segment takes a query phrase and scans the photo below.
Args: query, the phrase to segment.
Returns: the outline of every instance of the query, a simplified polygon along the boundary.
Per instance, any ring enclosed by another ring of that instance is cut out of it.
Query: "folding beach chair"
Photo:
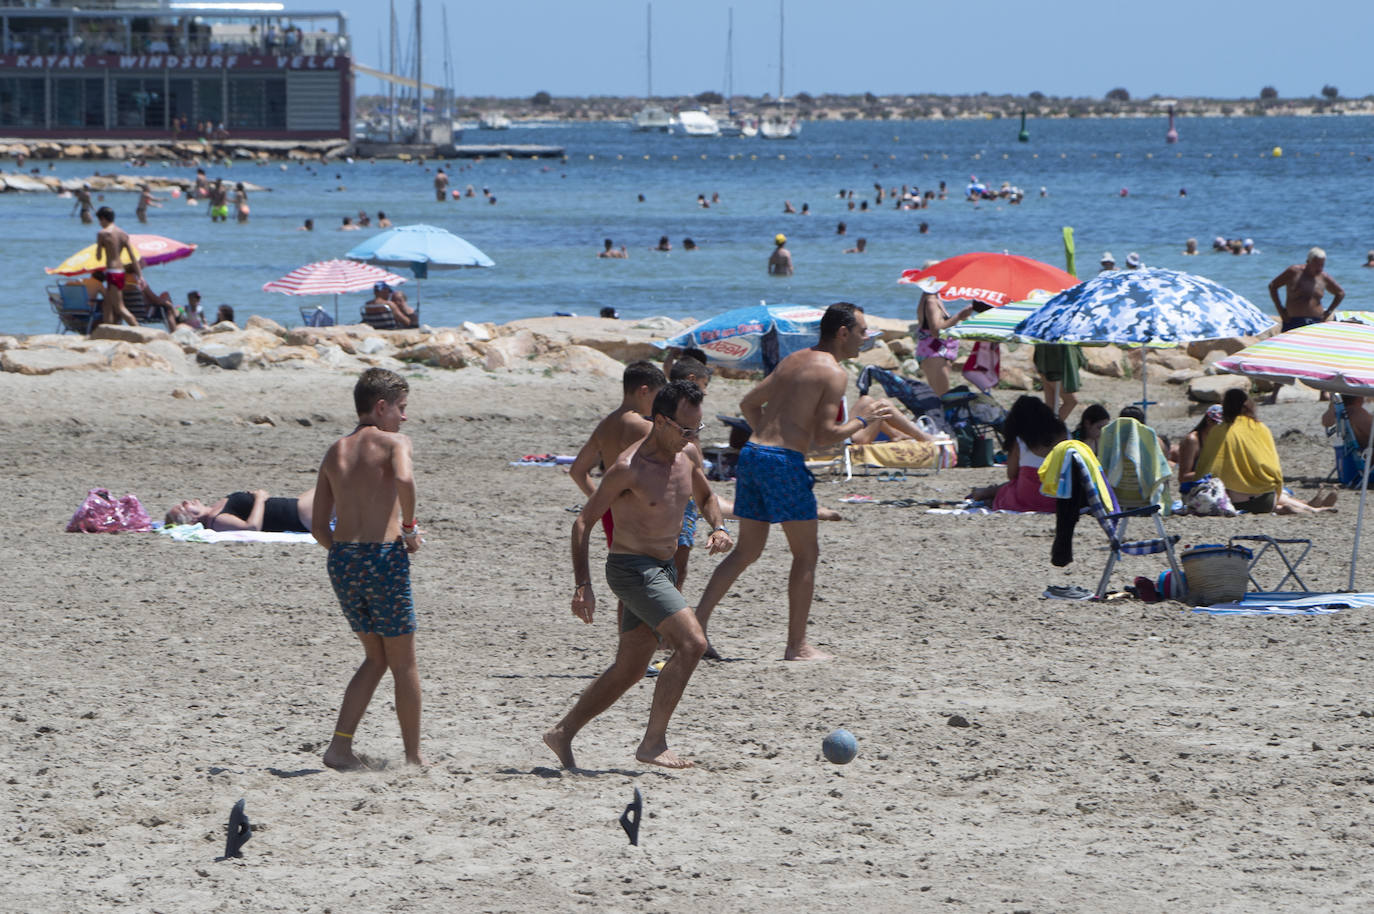
[[[326,327],[335,325],[335,319],[330,313],[321,307],[317,306],[313,308],[305,307],[300,307],[300,313],[303,325],[309,327]]]
[[[1157,433],[1151,428],[1129,417],[1115,419],[1102,429],[1099,446],[1100,462],[1105,476],[1122,507],[1133,508],[1151,504],[1163,507],[1167,500],[1168,482],[1173,474]],[[1150,481],[1146,492],[1146,480]]]
[[[361,321],[375,329],[383,330],[396,329],[396,322],[394,314],[389,307],[364,305],[361,310],[360,315]]]
[[[1340,444],[1335,446],[1336,456],[1335,475],[1341,485],[1350,488],[1360,488],[1362,474],[1366,471],[1363,449],[1358,441],[1343,402],[1339,396],[1333,395],[1332,409],[1335,415],[1336,422],[1328,431],[1328,435],[1339,436]],[[1369,478],[1374,484],[1374,473]]]
[[[89,299],[88,291],[84,285],[69,285],[63,284],[48,288],[48,294],[50,303],[59,320],[58,333],[69,331],[87,334],[99,323],[102,313],[100,306]]]
[[[1108,540],[1109,556],[1095,593],[1097,600],[1105,597],[1112,572],[1118,560],[1124,555],[1150,555],[1165,552],[1175,581],[1183,581],[1182,573],[1173,548],[1180,537],[1167,534],[1160,516],[1161,506],[1152,504],[1133,509],[1121,510],[1115,501],[1115,495],[1108,490],[1113,500],[1109,506],[1102,501],[1087,460],[1096,462],[1095,458],[1071,448],[1064,459],[1072,463],[1074,499],[1082,498],[1087,506],[1081,512],[1093,514]],[[1151,539],[1130,541],[1126,538],[1128,522],[1135,517],[1151,517],[1158,536]]]
[[[146,325],[166,327],[166,320],[163,315],[163,309],[161,303],[153,304],[146,301],[141,289],[137,285],[131,284],[122,290],[123,303],[130,313],[140,325]]]

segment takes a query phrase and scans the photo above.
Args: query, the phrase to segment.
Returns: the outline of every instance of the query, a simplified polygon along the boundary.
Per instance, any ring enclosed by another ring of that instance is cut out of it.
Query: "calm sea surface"
[[[423,283],[423,320],[435,326],[617,307],[623,316],[697,315],[765,300],[821,305],[846,298],[882,315],[911,316],[916,294],[895,284],[900,270],[970,250],[1005,250],[1063,264],[1060,226],[1075,227],[1081,275],[1092,275],[1103,249],[1122,262],[1134,250],[1149,264],[1206,274],[1268,310],[1267,282],[1314,244],[1329,251],[1328,271],[1347,289],[1347,307],[1374,309],[1374,271],[1360,268],[1374,241],[1374,118],[1236,118],[1179,121],[1180,143],[1166,146],[1164,119],[1031,121],[1031,143],[1018,144],[1016,121],[807,123],[800,140],[701,139],[632,133],[625,126],[579,125],[467,133],[467,142],[553,143],[567,147],[568,161],[496,160],[452,165],[453,186],[476,185],[479,197],[441,204],[433,201],[430,167],[395,162],[210,168],[210,174],[270,187],[252,198],[249,224],[210,224],[205,207],[172,200],[152,212],[145,230],[199,245],[193,258],[150,269],[150,283],[183,303],[188,289],[199,289],[211,314],[219,302],[295,325],[304,300],[261,291],[262,284],[308,262],[340,256],[374,231],[339,232],[341,216],[385,210],[397,225],[425,221],[459,233],[497,261],[494,269],[438,273]],[[72,202],[50,195],[0,194],[0,231],[9,281],[0,287],[0,332],[50,332],[56,326],[46,301],[44,268],[94,240],[95,231],[70,214]],[[951,197],[917,213],[872,206],[873,185],[935,187],[944,180]],[[960,198],[971,173],[995,187],[1006,181],[1027,191],[1024,204],[968,203]],[[791,279],[769,279],[764,268],[776,232],[787,233],[797,268]],[[1213,235],[1254,238],[1259,254],[1242,257],[1207,252]],[[120,225],[137,231],[133,195],[110,194]],[[63,162],[51,172],[65,177],[112,169],[110,163]],[[595,258],[606,236],[630,248],[628,262]],[[870,201],[869,212],[850,211],[836,195],[845,188]],[[352,319],[366,294],[341,301],[341,318]],[[810,205],[811,216],[782,215],[783,201]],[[154,165],[146,173],[192,176],[193,170]],[[843,255],[857,237],[868,238],[868,254]],[[1202,256],[1180,256],[1189,236],[1199,239]],[[673,241],[672,253],[650,251],[664,233]],[[708,210],[695,205],[698,193],[722,199]],[[317,223],[313,234],[295,230],[307,216]],[[498,197],[493,206],[479,196],[484,186]],[[701,246],[691,253],[680,248],[687,236]],[[836,237],[838,221],[848,222],[848,237]]]

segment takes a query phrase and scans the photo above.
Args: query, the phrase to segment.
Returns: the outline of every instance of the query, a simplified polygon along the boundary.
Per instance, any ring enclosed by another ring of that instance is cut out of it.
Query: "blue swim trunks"
[[[805,466],[805,458],[800,452],[778,447],[760,445],[750,442],[741,449],[736,468],[736,491],[734,512],[738,517],[770,523],[817,520],[817,502],[813,492],[815,477]]]
[[[697,522],[700,515],[693,499],[689,499],[684,514],[683,521],[677,545],[692,548],[695,543]]]
[[[376,634],[385,637],[396,637],[415,633],[417,626],[409,578],[409,556],[400,540],[393,542],[337,542],[329,549],[327,565],[330,579],[352,632]]]

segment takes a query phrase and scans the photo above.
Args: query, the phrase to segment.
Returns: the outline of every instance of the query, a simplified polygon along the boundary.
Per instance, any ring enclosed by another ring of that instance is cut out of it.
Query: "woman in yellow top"
[[[1222,481],[1235,508],[1251,513],[1312,514],[1330,510],[1335,501],[1335,493],[1321,493],[1310,503],[1302,502],[1283,491],[1283,480],[1280,463],[1270,430],[1256,418],[1254,404],[1244,390],[1231,389],[1224,395],[1222,405],[1222,424],[1207,434],[1197,465],[1198,474],[1211,474]]]

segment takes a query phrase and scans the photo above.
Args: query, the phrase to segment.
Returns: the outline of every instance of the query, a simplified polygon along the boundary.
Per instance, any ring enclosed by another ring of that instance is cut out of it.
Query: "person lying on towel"
[[[235,492],[209,506],[197,498],[184,500],[167,511],[165,521],[167,525],[200,524],[207,530],[229,531],[244,530],[253,531],[310,533],[315,490],[313,486],[297,497],[269,497],[266,490],[244,491]]]

